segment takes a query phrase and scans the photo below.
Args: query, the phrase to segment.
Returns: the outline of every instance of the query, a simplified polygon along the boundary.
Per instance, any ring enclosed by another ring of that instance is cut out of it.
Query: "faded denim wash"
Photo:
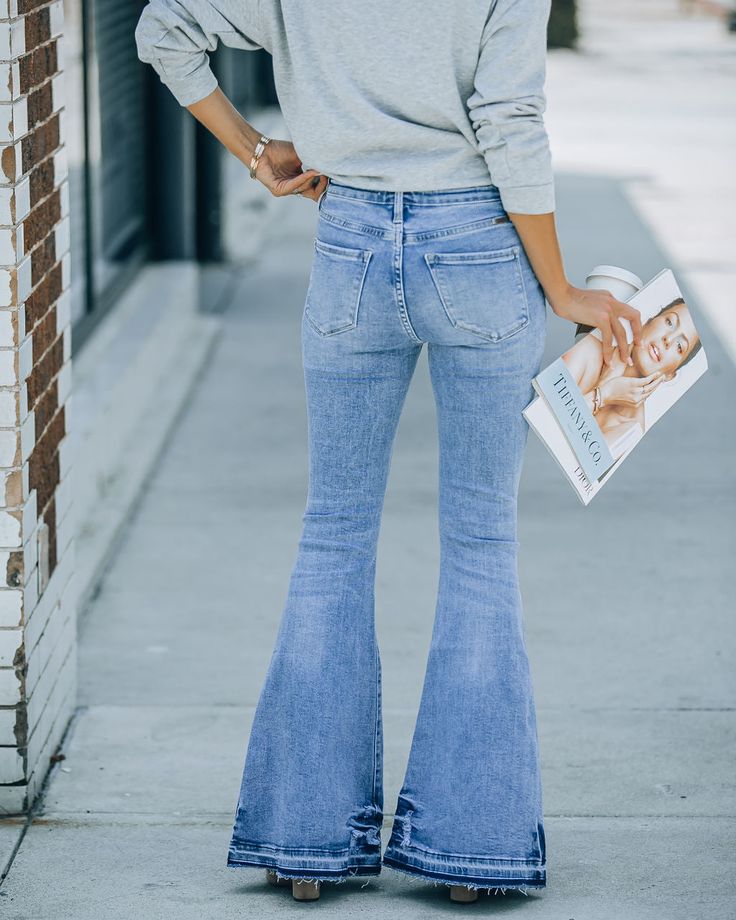
[[[275,646],[254,717],[227,861],[229,866],[267,866],[286,876],[325,879],[378,874],[383,865],[423,878],[472,887],[542,888],[546,883],[546,860],[535,706],[525,642],[517,564],[517,494],[528,430],[522,411],[534,395],[531,379],[539,370],[547,332],[544,294],[494,186],[424,192],[370,190],[331,182],[321,197],[311,273],[302,319],[302,352],[308,416],[309,477],[303,531]],[[436,405],[439,437],[439,516],[441,559],[434,627],[421,700],[405,777],[397,802],[390,841],[382,855],[380,834],[384,807],[380,661],[374,621],[374,591],[377,542],[394,436],[415,365],[425,342]]]

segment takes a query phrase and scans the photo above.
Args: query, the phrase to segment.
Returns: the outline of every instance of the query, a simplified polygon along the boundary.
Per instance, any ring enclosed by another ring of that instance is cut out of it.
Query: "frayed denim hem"
[[[339,882],[355,876],[378,875],[381,871],[380,853],[367,853],[363,854],[353,851],[348,852],[342,857],[320,855],[317,851],[281,850],[275,848],[267,850],[264,846],[257,849],[248,849],[231,847],[228,852],[227,867],[234,868],[269,869],[275,871],[279,878],[296,878],[314,881],[332,881]]]
[[[468,871],[457,874],[422,865],[420,860],[415,859],[410,863],[395,858],[384,853],[383,865],[392,870],[414,878],[429,881],[436,885],[441,884],[452,886],[460,885],[475,890],[496,890],[494,891],[518,890],[526,895],[529,890],[540,890],[546,888],[546,868],[532,869],[529,877],[514,877],[513,873],[494,875],[477,876]]]
[[[314,869],[290,869],[285,871],[277,866],[258,862],[234,861],[229,858],[227,862],[227,868],[247,869],[264,871],[273,870],[279,879],[298,879],[310,882],[318,881],[323,882],[343,883],[352,877],[378,876],[381,871],[381,866],[359,866],[344,870],[335,870],[335,873],[325,874],[316,874]]]

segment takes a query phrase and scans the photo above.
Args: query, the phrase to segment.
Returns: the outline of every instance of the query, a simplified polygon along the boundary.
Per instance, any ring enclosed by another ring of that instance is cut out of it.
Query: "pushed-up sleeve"
[[[552,0],[496,0],[484,28],[472,94],[466,100],[471,121],[482,153],[488,166],[493,183],[499,187],[502,203],[507,212],[535,214],[552,212],[555,208],[555,194],[549,142],[543,117],[546,106],[544,87],[546,72],[547,26]]]
[[[150,64],[181,105],[187,106],[203,99],[219,85],[211,68],[208,53],[216,49],[220,40],[229,47],[255,51],[262,47],[258,17],[259,0],[151,0],[143,9],[135,29],[135,38],[138,58],[143,62]]]

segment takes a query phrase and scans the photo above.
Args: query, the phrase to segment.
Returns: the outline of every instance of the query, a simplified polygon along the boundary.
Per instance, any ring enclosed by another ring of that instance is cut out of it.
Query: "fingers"
[[[621,359],[625,364],[633,365],[633,360],[630,358],[626,332],[618,317],[614,317],[612,323],[612,331],[616,341]]]
[[[632,324],[632,335],[635,342],[637,337],[634,333],[634,325],[637,320],[640,332],[641,326],[638,312],[623,302],[616,299],[608,292],[610,296],[608,307],[612,327],[612,331],[617,343],[620,357],[627,365],[634,365],[629,353],[630,349],[625,328],[621,321],[621,317],[627,320]]]
[[[619,355],[622,361],[629,366],[633,366],[626,329],[622,323],[621,318],[628,320],[631,326],[633,344],[639,344],[642,326],[639,311],[618,300],[609,292],[604,292],[607,296],[604,309],[606,316],[606,323],[599,326],[604,333],[604,346],[603,350],[605,363],[609,365],[612,363],[614,346],[618,348]]]
[[[613,343],[613,338],[610,321],[603,319],[599,327],[602,333],[602,349],[604,365],[612,366],[614,348]]]
[[[642,384],[639,389],[640,394],[637,399],[637,405],[645,401],[648,396],[656,389],[663,380],[665,375],[661,371],[657,371],[643,378],[642,379]]]
[[[315,201],[317,201],[324,190],[326,189],[328,182],[327,176],[321,175],[318,182],[313,185],[304,193],[303,197],[309,198]]]
[[[277,196],[282,196],[296,193],[297,192],[307,192],[311,187],[312,181],[321,174],[316,170],[310,170],[306,172],[287,180],[281,180],[271,192]]]
[[[298,177],[295,185],[292,189],[292,191],[299,191],[303,193],[306,193],[312,189],[315,181],[320,175],[317,170],[312,170],[305,173]]]
[[[633,344],[636,345],[641,345],[642,324],[640,311],[639,311],[632,307],[624,304],[621,313],[629,322],[632,328]]]

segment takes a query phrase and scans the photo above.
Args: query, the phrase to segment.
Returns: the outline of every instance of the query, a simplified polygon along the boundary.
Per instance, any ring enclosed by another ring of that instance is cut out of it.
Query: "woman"
[[[646,430],[645,401],[662,383],[672,381],[678,370],[694,357],[702,346],[688,307],[683,298],[676,298],[643,323],[639,345],[631,343],[624,354],[632,359],[633,365],[618,358],[609,366],[603,363],[601,341],[592,334],[584,337],[562,356],[580,389],[613,455],[616,459],[641,437]]]
[[[318,202],[319,222],[301,332],[308,416],[309,484],[302,536],[276,644],[254,718],[227,865],[266,867],[270,881],[291,883],[295,898],[315,899],[322,881],[378,874],[383,866],[449,886],[453,900],[473,900],[479,889],[542,888],[546,883],[546,858],[534,703],[523,633],[517,570],[516,495],[528,429],[520,411],[531,400],[545,342],[546,298],[558,316],[602,329],[604,361],[610,364],[616,343],[626,353],[625,316],[639,337],[638,312],[605,292],[577,289],[566,279],[555,230],[553,177],[543,117],[547,0],[376,0],[369,4],[290,0],[151,0],[135,29],[139,58],[151,64],[177,99],[276,196],[298,194]],[[441,569],[433,635],[420,709],[388,847],[381,855],[383,804],[380,663],[374,627],[374,581],[377,538],[394,434],[417,358],[425,342],[437,406],[440,449]],[[293,143],[265,138],[239,115],[218,86],[206,55],[220,42],[239,49],[266,48],[273,56],[276,90]]]

